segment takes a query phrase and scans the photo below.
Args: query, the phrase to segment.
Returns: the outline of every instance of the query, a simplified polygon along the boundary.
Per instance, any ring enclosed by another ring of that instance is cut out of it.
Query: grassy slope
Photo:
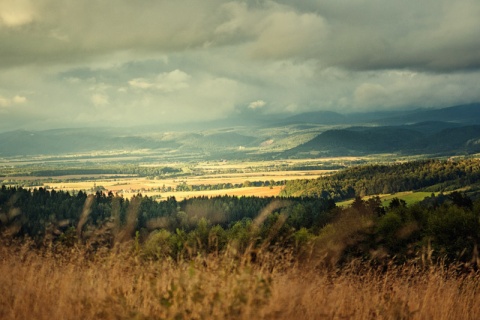
[[[387,206],[393,198],[397,198],[406,201],[407,205],[411,205],[412,204],[418,202],[431,195],[433,192],[419,192],[408,191],[404,192],[400,192],[393,194],[382,194],[378,195],[382,201],[382,206]],[[353,199],[339,202],[337,202],[337,206],[349,206],[353,201]],[[373,196],[367,196],[362,198],[365,200],[370,198]],[[436,191],[435,195],[439,194]]]

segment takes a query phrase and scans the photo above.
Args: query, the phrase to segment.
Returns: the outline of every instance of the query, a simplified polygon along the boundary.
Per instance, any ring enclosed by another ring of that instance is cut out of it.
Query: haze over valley
[[[480,152],[480,103],[437,109],[425,109],[397,112],[344,114],[322,111],[297,114],[293,116],[278,113],[275,117],[258,117],[250,120],[230,118],[207,123],[196,123],[123,128],[93,128],[59,129],[35,131],[19,130],[0,133],[0,157],[6,158],[18,156],[53,156],[79,154],[95,154],[100,156],[123,157],[130,152],[134,158],[145,157],[144,161],[165,160],[217,160],[221,159],[238,160],[262,160],[343,156],[362,156],[373,154],[421,155],[435,157],[454,155],[468,155]]]

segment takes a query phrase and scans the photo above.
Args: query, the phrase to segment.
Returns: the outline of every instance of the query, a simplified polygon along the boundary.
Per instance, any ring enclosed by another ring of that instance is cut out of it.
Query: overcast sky
[[[391,110],[400,108],[441,107],[480,101],[480,0],[348,0],[260,1],[184,0],[0,0],[0,130],[95,126],[124,126],[221,118],[247,110],[266,113],[330,110],[344,113],[369,110]]]

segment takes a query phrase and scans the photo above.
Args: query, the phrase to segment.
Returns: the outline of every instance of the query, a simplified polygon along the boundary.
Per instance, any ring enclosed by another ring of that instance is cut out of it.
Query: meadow
[[[478,302],[480,286],[480,275],[475,272],[461,272],[454,266],[447,267],[440,264],[409,264],[403,265],[387,264],[380,267],[356,260],[341,268],[329,267],[321,257],[313,255],[307,259],[295,259],[288,250],[259,254],[253,263],[248,252],[240,254],[232,247],[224,253],[196,257],[192,260],[146,259],[142,257],[142,248],[130,243],[109,251],[101,251],[93,255],[81,247],[32,250],[28,244],[1,247],[0,274],[1,297],[0,304],[0,318],[5,319],[155,319],[407,319],[477,319],[480,309]]]
[[[438,196],[438,192],[426,192],[416,191],[418,192],[410,191],[406,191],[404,192],[400,192],[392,194],[381,194],[377,195],[381,201],[383,206],[388,206],[391,200],[395,198],[405,201],[407,205],[411,205],[420,201],[427,197],[431,196],[433,194]],[[351,205],[355,199],[349,199],[349,200],[337,202],[337,205],[343,207]],[[366,196],[361,199],[367,200],[373,197],[371,196]]]
[[[438,206],[434,202],[413,206],[431,192],[399,192],[389,195],[380,195],[380,201],[361,200],[332,207],[329,201],[316,198],[236,198],[243,195],[276,196],[284,186],[278,185],[195,191],[158,191],[167,186],[231,183],[250,181],[276,181],[311,178],[330,174],[331,170],[274,170],[266,165],[204,163],[201,175],[195,175],[197,168],[190,165],[191,174],[186,176],[145,177],[93,175],[56,176],[40,189],[30,190],[1,187],[0,280],[0,319],[171,319],[477,319],[480,312],[480,262],[477,245],[480,201],[468,202],[465,195],[444,195],[444,205]],[[155,195],[166,197],[175,196],[178,200],[158,202],[153,200]],[[406,201],[387,206],[394,198]],[[15,176],[8,179],[26,179],[30,176]],[[71,195],[65,191],[88,190]],[[104,194],[110,191],[120,195],[111,197]],[[94,192],[100,185],[105,193]],[[212,198],[217,194],[235,196]],[[219,215],[232,220],[216,220]],[[203,195],[211,197],[186,199]]]

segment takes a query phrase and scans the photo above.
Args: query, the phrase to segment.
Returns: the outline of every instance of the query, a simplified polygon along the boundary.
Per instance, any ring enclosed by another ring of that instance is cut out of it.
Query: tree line
[[[439,259],[452,262],[458,261],[478,266],[478,245],[480,238],[480,201],[474,201],[465,194],[457,192],[428,197],[415,205],[407,206],[405,202],[395,197],[385,208],[377,196],[364,201],[358,196],[349,208],[336,207],[334,200],[315,197],[272,197],[268,198],[219,196],[215,197],[200,197],[177,201],[174,197],[160,202],[140,194],[128,200],[113,194],[98,193],[89,195],[81,191],[74,195],[61,191],[49,191],[42,188],[32,190],[3,186],[0,190],[0,226],[1,242],[7,242],[16,239],[33,239],[38,246],[49,244],[55,246],[88,246],[92,251],[102,247],[111,248],[118,244],[132,240],[140,246],[145,257],[153,259],[167,258],[178,259],[218,253],[232,247],[242,251],[292,249],[299,257],[312,258],[319,257],[333,264],[343,263],[352,259],[379,261],[392,258],[401,263],[406,260],[432,263]]]
[[[30,166],[10,168],[2,168],[0,174],[3,174],[7,177],[26,176],[47,177],[51,177],[75,175],[96,175],[100,174],[105,175],[112,175],[123,174],[128,175],[149,177],[162,176],[166,175],[171,176],[183,175],[182,169],[173,167],[165,166],[161,167],[132,165],[109,165],[105,166],[100,166],[96,168],[84,168],[80,167],[60,168],[49,169],[40,167]]]
[[[130,235],[137,231],[144,235],[156,229],[164,229],[173,233],[178,229],[188,231],[195,229],[201,218],[226,229],[238,222],[247,219],[254,220],[265,208],[271,208],[271,213],[284,213],[292,217],[292,225],[299,227],[321,227],[322,223],[321,215],[327,216],[328,211],[336,205],[333,201],[314,198],[243,197],[225,196],[192,198],[178,201],[172,196],[163,201],[156,201],[152,198],[139,194],[130,199],[115,195],[111,192],[107,194],[98,191],[90,196],[81,191],[74,195],[64,191],[48,190],[41,188],[31,190],[19,187],[9,187],[3,186],[0,190],[0,228],[4,234],[20,237],[27,236],[41,242],[47,236],[61,235],[70,228],[77,228],[82,220],[83,228],[94,230],[103,228],[108,229],[116,228],[120,229],[129,223],[134,226]],[[83,229],[77,232],[78,237],[83,236]],[[127,222],[134,216],[134,222]]]
[[[354,198],[356,196],[364,196],[380,194],[392,194],[398,192],[414,190],[425,190],[430,192],[439,191],[450,191],[469,186],[474,186],[480,182],[480,161],[475,159],[457,161],[425,160],[386,165],[369,165],[352,167],[332,175],[310,180],[306,179],[287,181],[281,195],[286,196],[304,196],[325,198],[337,201]]]
[[[219,190],[236,188],[253,187],[260,187],[271,186],[269,187],[277,186],[281,186],[285,184],[287,180],[282,180],[274,181],[276,180],[255,181],[251,181],[247,180],[242,183],[228,183],[206,184],[187,184],[185,181],[176,185],[175,191],[194,191],[215,190]]]

